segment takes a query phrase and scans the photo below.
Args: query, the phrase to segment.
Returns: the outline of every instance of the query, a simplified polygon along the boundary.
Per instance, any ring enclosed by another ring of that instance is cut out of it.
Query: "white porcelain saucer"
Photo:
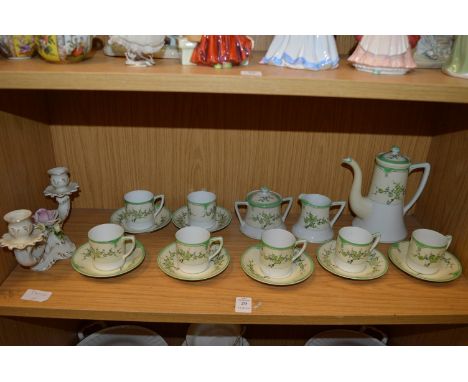
[[[159,335],[155,332],[144,327],[133,325],[120,325],[106,328],[92,334],[80,341],[76,346],[167,346],[167,342]]]
[[[194,274],[183,272],[177,266],[175,257],[176,255],[176,243],[174,242],[163,249],[159,254],[157,260],[159,268],[169,276],[180,280],[189,281],[199,281],[212,278],[223,272],[228,267],[230,260],[230,256],[224,247],[219,254],[215,258],[211,260],[209,268],[203,272]],[[213,245],[213,251],[217,245]]]
[[[156,217],[155,222],[151,227],[141,230],[130,228],[126,226],[124,218],[125,214],[125,206],[117,210],[111,215],[110,222],[116,224],[120,225],[124,228],[125,232],[134,234],[154,232],[155,231],[164,228],[171,220],[171,214],[168,208],[165,205],[161,210]]]
[[[230,224],[232,218],[230,212],[226,209],[217,205],[216,212],[216,218],[215,216],[216,223],[213,227],[207,228],[208,231],[213,232],[223,229]],[[188,222],[188,211],[186,205],[178,209],[174,212],[172,217],[172,221],[175,226],[179,228],[183,228],[189,225]]]
[[[5,233],[0,239],[0,247],[8,247],[9,250],[19,249],[23,249],[29,246],[34,245],[39,242],[41,242],[44,238],[43,233],[39,228],[35,228],[29,237],[19,239],[14,237],[8,233]]]
[[[186,338],[182,344],[182,346],[249,346],[248,341],[242,337],[244,330],[241,325],[231,324],[191,324],[188,329]]]
[[[403,75],[412,69],[406,68],[402,68],[380,67],[373,67],[365,65],[353,63],[353,65],[357,70],[374,74],[378,75],[382,74],[383,75]]]
[[[416,278],[427,281],[436,282],[448,282],[456,279],[462,274],[462,266],[458,259],[452,254],[446,251],[442,262],[441,269],[435,273],[428,275],[419,273],[408,266],[406,260],[406,255],[409,245],[409,241],[400,241],[402,242],[395,243],[391,245],[388,251],[388,256],[394,265],[404,272]]]
[[[76,250],[71,259],[71,265],[76,271],[86,276],[98,278],[104,278],[122,275],[131,271],[139,266],[143,261],[145,257],[145,250],[141,242],[135,239],[136,243],[134,251],[127,257],[123,266],[115,270],[109,271],[104,271],[96,269],[94,266],[92,258],[88,250],[89,248],[89,242],[81,246]],[[127,242],[126,247],[132,245]]]
[[[44,195],[46,196],[57,197],[61,197],[67,195],[69,195],[75,192],[79,189],[79,185],[75,182],[71,182],[62,190],[58,190],[54,187],[52,185],[48,185],[44,191]]]
[[[336,242],[335,240],[331,240],[318,248],[317,253],[317,259],[321,266],[328,271],[338,276],[355,280],[370,280],[378,278],[384,275],[388,269],[388,262],[383,254],[375,249],[367,261],[367,266],[362,272],[347,272],[335,264],[335,252]]]
[[[257,281],[267,284],[281,286],[293,285],[301,282],[310,277],[314,270],[314,264],[310,256],[304,253],[294,262],[292,272],[287,277],[276,278],[264,275],[264,274],[259,264],[259,257],[261,248],[259,244],[255,246],[251,247],[244,252],[241,257],[241,266],[243,270],[248,276]]]

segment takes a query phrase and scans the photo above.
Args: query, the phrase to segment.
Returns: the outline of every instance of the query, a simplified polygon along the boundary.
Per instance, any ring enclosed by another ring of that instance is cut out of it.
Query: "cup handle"
[[[210,249],[213,243],[218,242],[220,243],[219,247],[216,251],[216,252],[209,256],[209,261],[211,260],[218,255],[221,251],[223,247],[223,238],[221,237],[214,237],[209,240],[208,248]]]
[[[450,245],[452,241],[452,236],[450,235],[446,235],[447,243],[445,249],[446,251]]]
[[[239,207],[240,206],[247,206],[248,208],[248,203],[244,201],[236,201],[235,204],[235,211],[238,218],[240,222],[241,226],[245,224],[245,223],[240,214]]]
[[[346,205],[346,201],[335,201],[337,202],[332,202],[331,206],[337,206],[337,205],[341,206],[338,211],[335,215],[330,222],[330,227],[334,227],[333,226],[337,220],[341,215]]]
[[[293,262],[303,254],[307,246],[307,240],[299,240],[295,242],[295,250],[297,246],[302,244],[302,248],[293,256],[292,262]]]
[[[373,234],[372,235],[374,242],[371,247],[369,251],[369,252],[371,255],[373,251],[376,247],[380,241],[381,236],[382,235],[378,232]]]
[[[155,196],[153,200],[153,204],[157,201],[155,200],[161,199],[161,203],[158,209],[157,210],[154,214],[154,217],[156,220],[156,216],[159,214],[163,207],[164,206],[165,198],[163,194]]]
[[[292,206],[293,201],[293,197],[287,197],[282,199],[282,203],[286,202],[287,200],[288,204],[288,205],[285,212],[282,217],[282,221],[284,222]]]
[[[134,250],[136,245],[135,236],[131,235],[127,235],[129,236],[123,236],[124,243],[127,241],[132,241],[132,245],[130,249],[124,254],[123,258],[126,259]]]

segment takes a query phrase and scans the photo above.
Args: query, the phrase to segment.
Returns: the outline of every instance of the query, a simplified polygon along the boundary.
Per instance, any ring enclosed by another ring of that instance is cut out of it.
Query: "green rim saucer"
[[[223,207],[217,206],[216,211],[216,218],[215,216],[216,224],[212,227],[206,229],[210,232],[214,232],[223,229],[229,225],[232,219],[232,217],[229,211]],[[188,213],[187,206],[182,206],[173,213],[172,217],[172,221],[175,226],[179,228],[183,228],[189,225],[188,222]]]
[[[155,224],[148,228],[141,230],[132,229],[126,227],[124,220],[125,212],[125,206],[117,210],[111,215],[110,222],[116,224],[120,225],[124,228],[125,232],[134,234],[154,232],[155,231],[163,228],[168,225],[171,220],[171,214],[169,209],[165,205],[156,217]]]

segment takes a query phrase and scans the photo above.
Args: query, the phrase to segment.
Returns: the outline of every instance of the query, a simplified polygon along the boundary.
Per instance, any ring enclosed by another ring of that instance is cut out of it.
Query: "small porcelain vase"
[[[454,77],[468,79],[468,34],[463,36],[456,36],[451,55],[447,62],[441,67],[444,73]]]
[[[344,210],[346,203],[345,201],[339,201],[333,202],[326,196],[318,194],[302,194],[298,196],[302,206],[301,214],[298,221],[293,227],[292,231],[295,236],[300,239],[304,239],[312,243],[319,243],[327,241],[333,238],[333,226]],[[340,206],[338,211],[330,221],[330,207],[334,206]]]

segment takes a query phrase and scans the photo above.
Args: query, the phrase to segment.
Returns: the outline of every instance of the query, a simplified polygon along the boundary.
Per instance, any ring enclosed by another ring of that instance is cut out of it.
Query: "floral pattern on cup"
[[[189,224],[193,226],[198,226],[204,228],[209,228],[213,227],[216,223],[216,196],[213,192],[203,191],[195,191],[190,193],[187,197],[187,204],[188,216]]]
[[[135,190],[129,192],[124,195],[125,207],[124,225],[128,228],[133,229],[142,230],[150,228],[155,224],[156,218],[164,206],[165,196],[163,195],[155,195],[151,192],[146,190]],[[155,204],[159,199],[159,205]]]

